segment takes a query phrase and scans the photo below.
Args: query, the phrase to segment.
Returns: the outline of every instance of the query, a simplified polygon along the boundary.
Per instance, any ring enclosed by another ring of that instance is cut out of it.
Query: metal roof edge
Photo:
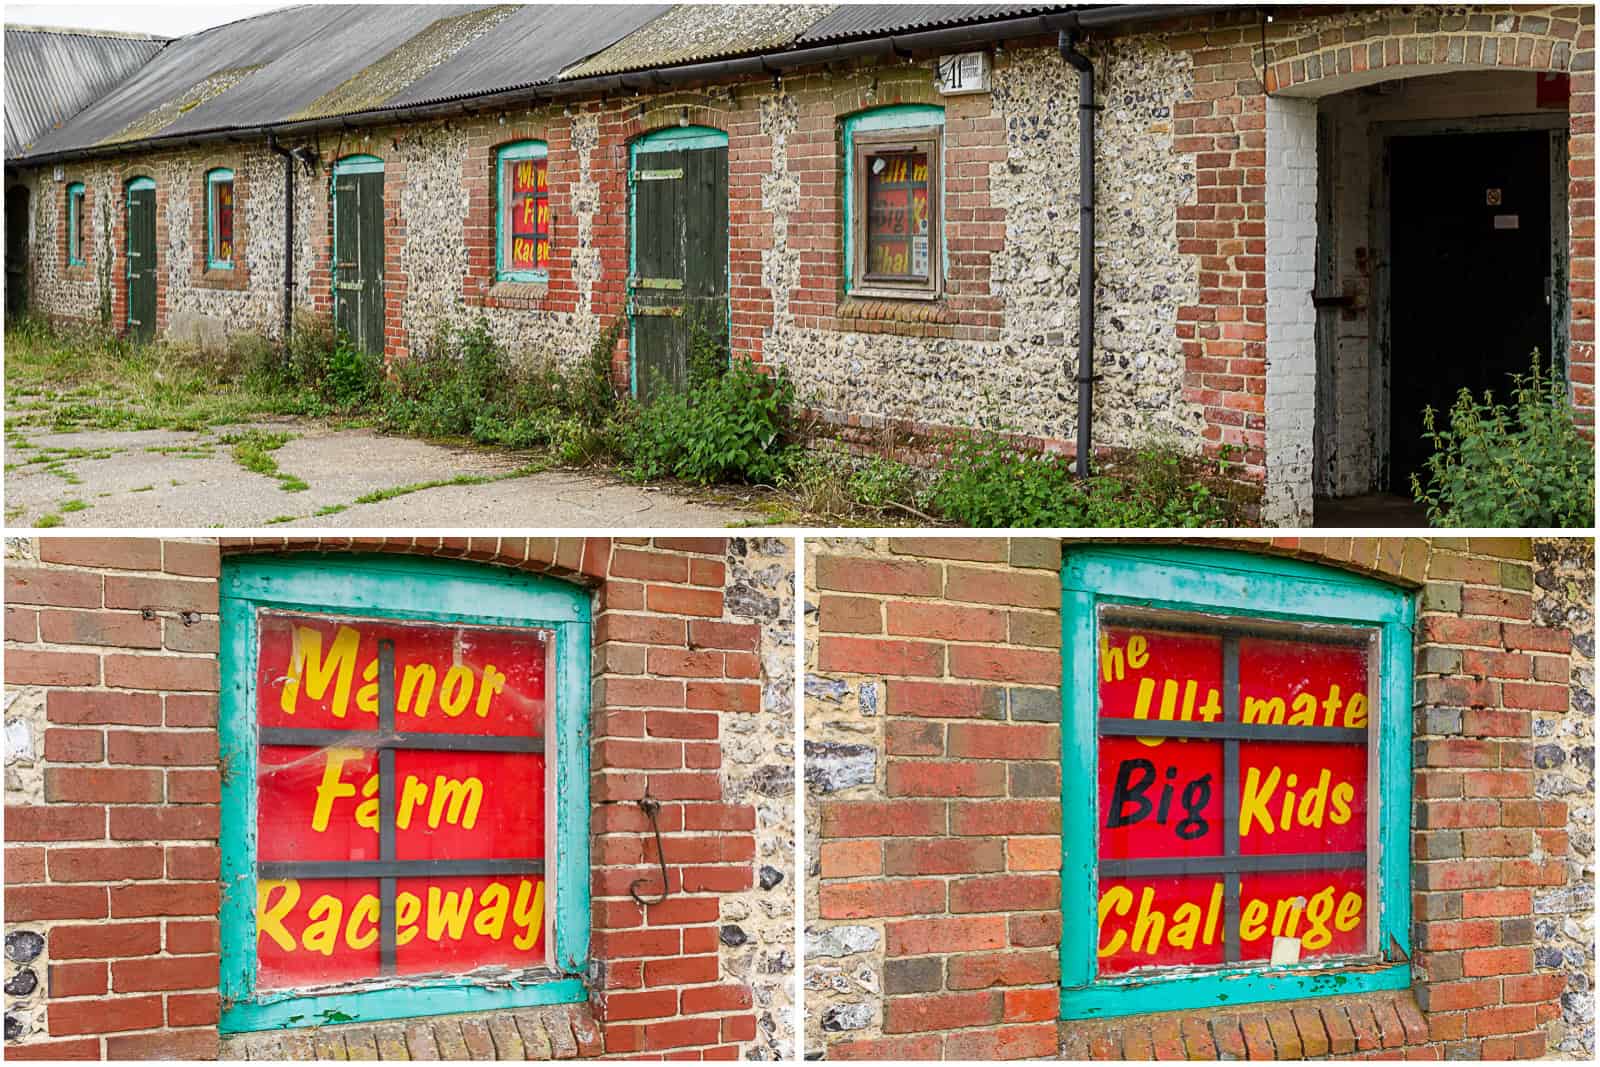
[[[77,36],[134,40],[139,41],[170,42],[179,38],[130,31],[104,30],[81,27],[62,27],[31,24],[5,23],[3,27],[5,32],[39,33],[60,36]]]
[[[467,101],[482,101],[481,108],[507,107],[539,98],[541,89],[553,89],[550,99],[616,88],[641,90],[665,87],[675,81],[718,76],[718,72],[733,74],[765,72],[827,60],[827,55],[881,41],[889,54],[900,48],[918,48],[917,39],[959,39],[962,34],[990,31],[989,41],[995,28],[1007,29],[1005,36],[1037,35],[1082,24],[1087,16],[1095,29],[1114,32],[1126,22],[1159,20],[1228,10],[1247,5],[1199,3],[1195,4],[1099,4],[1061,7],[1032,14],[892,33],[869,34],[853,40],[836,40],[796,47],[792,44],[777,49],[591,76],[565,81],[559,77],[507,87],[490,92],[469,93],[315,118],[244,126],[229,126],[43,154],[6,157],[6,166],[34,166],[259,135],[376,125],[411,113],[422,119],[477,111]],[[767,60],[781,61],[791,59],[774,68]]]

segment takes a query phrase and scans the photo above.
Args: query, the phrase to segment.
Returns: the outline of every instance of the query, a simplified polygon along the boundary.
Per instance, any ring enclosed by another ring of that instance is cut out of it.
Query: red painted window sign
[[[550,211],[548,193],[547,159],[519,159],[509,165],[508,187],[504,201],[504,209],[507,213],[505,232],[509,234],[509,252],[506,261],[511,270],[547,270],[550,262]]]
[[[259,737],[257,945],[259,989],[354,981],[392,974],[460,973],[486,967],[529,968],[546,963],[546,761],[542,746],[551,705],[547,681],[553,644],[550,632],[266,613],[260,614],[257,695]]]
[[[868,272],[877,275],[926,278],[929,272],[930,242],[929,196],[930,192],[929,155],[926,151],[897,150],[865,154],[868,211],[867,226]]]
[[[224,262],[232,262],[234,253],[234,201],[232,181],[217,181],[212,183],[213,193],[215,200],[215,243],[213,259]]]
[[[1116,975],[1143,968],[1256,963],[1286,964],[1367,951],[1368,732],[1371,684],[1366,644],[1114,625],[1102,627],[1099,654],[1099,974]]]

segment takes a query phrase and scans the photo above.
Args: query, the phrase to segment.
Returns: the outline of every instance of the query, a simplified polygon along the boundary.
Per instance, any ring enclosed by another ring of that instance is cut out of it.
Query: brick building
[[[291,310],[330,315],[360,343],[398,358],[425,348],[439,327],[487,316],[495,335],[524,359],[576,359],[620,315],[629,319],[615,353],[617,377],[650,389],[651,371],[680,378],[692,322],[727,331],[734,354],[791,370],[807,405],[845,428],[935,430],[993,424],[1080,454],[1161,440],[1239,461],[1270,523],[1308,524],[1315,500],[1405,490],[1421,455],[1420,412],[1465,386],[1501,388],[1535,348],[1559,362],[1583,425],[1593,422],[1593,7],[1411,6],[1302,8],[709,6],[583,8],[321,8],[262,15],[174,41],[73,118],[33,132],[6,160],[9,271],[36,310],[136,333],[206,340],[235,329],[279,337]],[[1093,130],[1079,125],[1080,91],[1093,96]],[[1091,255],[1080,255],[1085,220],[1095,226]],[[7,33],[19,51],[46,34]]]
[[[569,1058],[627,1054],[773,1059],[792,1054],[793,760],[776,756],[792,739],[792,544],[758,539],[9,539],[6,564],[6,1058]],[[362,766],[371,815],[354,805]]]
[[[1593,541],[1584,539],[1290,539],[1152,543],[909,537],[808,540],[806,724],[806,1052],[832,1059],[1473,1058],[1593,1057]]]

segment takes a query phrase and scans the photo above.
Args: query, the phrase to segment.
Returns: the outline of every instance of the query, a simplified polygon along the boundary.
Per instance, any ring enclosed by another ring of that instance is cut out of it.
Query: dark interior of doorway
[[[8,189],[5,194],[6,242],[4,255],[6,292],[5,311],[7,318],[13,318],[26,312],[28,303],[27,284],[27,260],[29,232],[29,192],[26,186],[17,185]]]
[[[1546,131],[1461,133],[1398,137],[1390,141],[1390,454],[1388,489],[1409,497],[1411,474],[1420,470],[1432,449],[1423,436],[1423,407],[1446,413],[1461,388],[1505,398],[1512,374],[1526,372],[1535,348],[1547,357],[1552,329],[1546,282],[1551,270],[1551,212],[1549,135]]]

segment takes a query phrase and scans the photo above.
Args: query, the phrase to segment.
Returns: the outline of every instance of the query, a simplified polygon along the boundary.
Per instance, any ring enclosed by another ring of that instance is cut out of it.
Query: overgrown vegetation
[[[961,438],[950,453],[948,463],[928,492],[928,504],[941,516],[960,525],[979,527],[1198,527],[1236,524],[1237,506],[1221,487],[1229,465],[1226,456],[1208,472],[1173,447],[1152,445],[1135,451],[1121,466],[1080,479],[1067,459],[1050,452],[1023,450],[1001,432],[983,431]]]
[[[1511,376],[1510,403],[1497,402],[1490,390],[1479,400],[1463,388],[1448,414],[1449,426],[1440,426],[1432,407],[1423,410],[1424,436],[1436,449],[1426,462],[1426,482],[1415,474],[1411,476],[1414,499],[1427,506],[1429,521],[1436,526],[1481,527],[1590,527],[1595,521],[1594,449],[1575,424],[1567,384],[1558,373],[1542,368],[1538,351],[1533,352],[1529,374]]]
[[[801,423],[794,384],[781,367],[770,373],[745,359],[731,359],[720,319],[691,326],[685,387],[646,389],[643,403],[614,388],[611,361],[626,319],[618,318],[577,362],[512,357],[485,319],[444,329],[389,366],[338,338],[325,319],[297,319],[287,354],[263,340],[240,336],[220,352],[166,344],[138,347],[98,332],[55,332],[31,320],[8,333],[8,399],[29,425],[53,428],[198,429],[283,414],[367,421],[390,433],[473,442],[539,453],[510,475],[470,475],[374,491],[349,503],[324,506],[318,516],[443,485],[469,485],[530,473],[551,463],[608,467],[633,480],[768,487],[778,508],[797,522],[946,522],[981,527],[1222,525],[1237,521],[1240,509],[1230,495],[1226,461],[1208,468],[1171,447],[1149,447],[1089,479],[1078,479],[1061,456],[1027,449],[1000,429],[978,432],[904,458],[880,455],[857,456],[812,439]],[[179,446],[154,446],[165,454],[203,459],[224,443],[242,467],[278,479],[287,492],[306,488],[304,481],[279,470],[274,454],[291,435],[254,429]]]

